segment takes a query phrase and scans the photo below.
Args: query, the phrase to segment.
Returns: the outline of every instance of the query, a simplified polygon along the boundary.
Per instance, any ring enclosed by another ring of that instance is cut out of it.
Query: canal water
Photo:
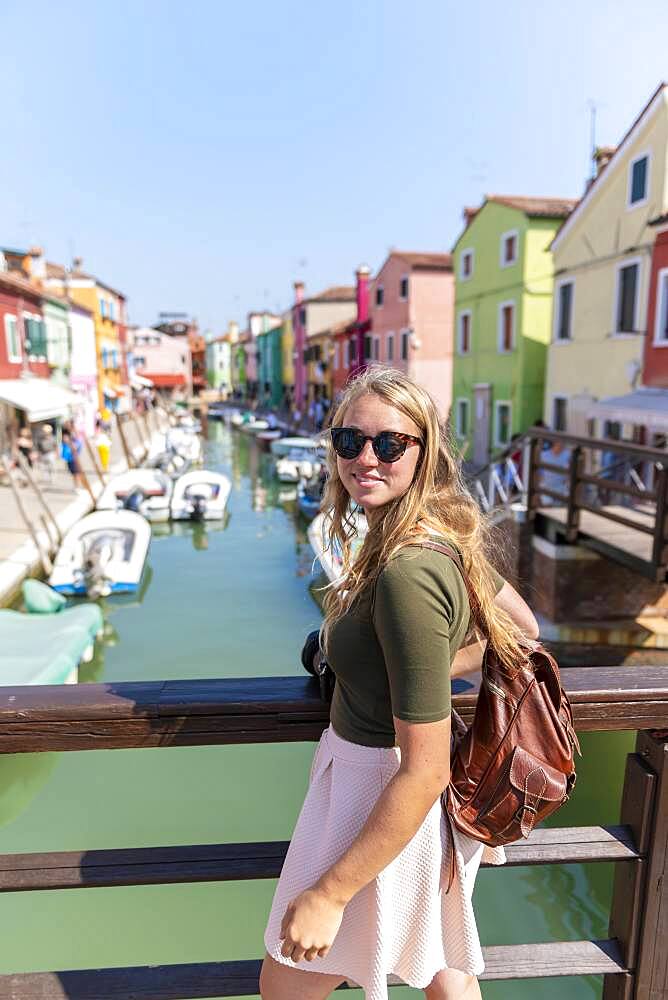
[[[230,475],[233,485],[226,522],[221,526],[155,525],[145,589],[135,600],[106,602],[107,634],[81,681],[261,676],[299,673],[299,652],[305,633],[318,625],[321,616],[313,594],[312,554],[296,508],[295,491],[273,479],[271,461],[248,437],[211,422],[205,464]],[[306,786],[313,744],[177,748],[0,756],[0,853],[56,851],[289,839]],[[275,882],[246,882],[0,894],[0,973],[258,958],[262,952],[262,933]],[[576,865],[481,871],[474,899],[482,943],[499,944],[606,937],[612,866]],[[558,824],[617,823],[624,758],[634,742],[631,734],[593,734],[584,738],[577,793],[557,819]],[[482,984],[485,1000],[558,1000],[590,1000],[601,996],[601,979],[574,978]],[[423,995],[403,987],[392,991],[395,1000]]]

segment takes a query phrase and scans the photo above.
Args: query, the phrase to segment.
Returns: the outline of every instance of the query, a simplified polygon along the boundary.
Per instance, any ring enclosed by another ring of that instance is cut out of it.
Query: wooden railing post
[[[663,579],[665,566],[664,551],[666,544],[666,517],[668,509],[668,470],[663,463],[655,463],[654,489],[656,494],[656,507],[652,556],[652,562],[658,578]]]
[[[523,467],[525,475],[525,490],[523,498],[523,502],[527,509],[529,518],[531,518],[536,507],[539,506],[536,495],[538,484],[538,471],[536,467],[541,453],[541,440],[537,437],[532,437],[527,439],[523,459]]]
[[[115,412],[116,424],[120,437],[122,446],[128,469],[134,468],[136,464],[130,451],[128,445],[120,413]]]
[[[569,462],[568,479],[568,499],[566,529],[565,535],[568,543],[576,543],[579,530],[580,518],[580,512],[578,504],[579,477],[583,458],[582,449],[579,445],[573,448]]]
[[[635,976],[634,1000],[659,1000],[668,996],[668,730],[653,733],[645,731],[638,734],[636,750],[656,775],[656,790],[651,831],[647,856],[647,881],[645,895],[644,917],[641,928]]]
[[[613,892],[609,925],[609,937],[618,940],[624,964],[628,968],[634,968],[637,960],[640,927],[644,910],[647,874],[647,860],[617,863],[615,868]],[[620,822],[631,827],[637,851],[646,858],[651,841],[653,809],[656,786],[656,774],[645,762],[642,755],[635,753],[628,755],[621,803]],[[633,975],[604,977],[602,1000],[633,1000]]]

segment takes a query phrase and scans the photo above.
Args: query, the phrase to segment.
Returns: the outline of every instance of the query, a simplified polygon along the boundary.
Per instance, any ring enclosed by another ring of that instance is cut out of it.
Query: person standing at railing
[[[460,551],[487,632],[506,664],[522,663],[528,642],[538,636],[536,620],[523,600],[492,568],[485,555],[486,521],[464,484],[433,400],[417,383],[399,371],[371,367],[350,383],[332,420],[328,458],[329,477],[323,507],[332,512],[330,541],[343,552],[344,575],[326,594],[322,643],[336,680],[331,707],[331,722],[316,750],[307,794],[278,883],[265,934],[266,954],[259,983],[263,1000],[324,1000],[345,978],[362,986],[367,1000],[387,1000],[387,975],[395,974],[433,1000],[475,1000],[481,996],[477,979],[484,966],[472,905],[474,882],[483,854],[493,863],[504,863],[504,849],[490,849],[458,832],[451,843],[439,799],[449,781],[451,728],[450,681],[452,675],[480,667],[485,644],[474,636],[466,645],[471,618],[466,586],[452,559],[421,544],[440,537]],[[364,509],[369,529],[353,563],[348,517],[351,502]],[[454,863],[454,883],[446,893],[451,859]]]

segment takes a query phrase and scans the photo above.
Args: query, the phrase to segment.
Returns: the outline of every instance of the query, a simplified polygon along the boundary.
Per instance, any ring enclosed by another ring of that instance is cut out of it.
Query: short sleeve
[[[494,567],[490,565],[490,573],[493,583],[496,596],[501,590],[506,582],[504,578],[498,573]]]
[[[451,709],[450,678],[450,636],[454,615],[454,595],[445,582],[457,571],[443,559],[437,564],[432,554],[414,553],[400,555],[391,560],[378,577],[373,608],[373,623],[385,662],[390,689],[392,714],[403,721],[424,722],[438,721],[448,717]]]

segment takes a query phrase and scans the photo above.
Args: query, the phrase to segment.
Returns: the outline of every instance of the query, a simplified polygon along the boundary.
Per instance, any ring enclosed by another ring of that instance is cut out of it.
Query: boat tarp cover
[[[63,683],[80,661],[86,649],[103,627],[102,613],[96,604],[89,603],[63,610],[53,614],[33,614],[4,609],[0,610],[0,685],[4,686]]]

